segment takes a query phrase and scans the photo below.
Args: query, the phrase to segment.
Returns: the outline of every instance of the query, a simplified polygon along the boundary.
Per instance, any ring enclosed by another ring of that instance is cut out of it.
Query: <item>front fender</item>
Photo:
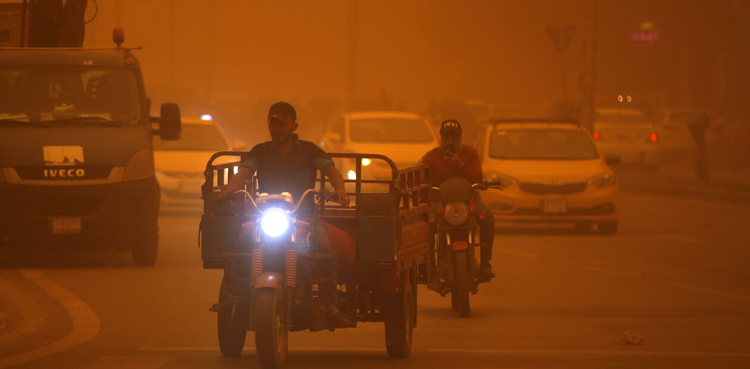
[[[256,289],[265,288],[278,288],[283,286],[283,277],[280,273],[272,272],[267,272],[260,275],[256,281],[254,288]]]

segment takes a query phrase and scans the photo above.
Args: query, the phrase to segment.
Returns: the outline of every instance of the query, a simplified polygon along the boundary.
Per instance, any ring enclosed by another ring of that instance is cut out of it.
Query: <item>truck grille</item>
[[[104,202],[104,198],[90,197],[40,197],[36,198],[27,198],[24,200],[25,206],[30,215],[39,216],[84,216],[96,214],[102,207]]]
[[[539,183],[529,182],[520,182],[519,187],[523,192],[542,195],[551,194],[564,195],[568,195],[583,192],[587,186],[587,182],[579,182],[556,185]]]

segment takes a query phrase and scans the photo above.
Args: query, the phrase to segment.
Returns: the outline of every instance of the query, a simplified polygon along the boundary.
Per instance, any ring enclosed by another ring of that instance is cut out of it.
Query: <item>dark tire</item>
[[[416,309],[414,298],[413,288],[410,281],[405,284],[403,291],[397,293],[384,295],[382,303],[385,325],[386,347],[389,357],[393,359],[407,358],[411,350],[415,311]]]
[[[455,296],[458,305],[458,309],[461,318],[470,318],[469,289],[469,277],[467,259],[467,252],[463,250],[454,253],[455,267],[455,280],[454,285],[450,293]]]
[[[618,228],[618,222],[615,222],[611,223],[602,223],[598,225],[599,231],[599,233],[606,234],[614,234],[617,232]]]
[[[258,360],[262,369],[278,369],[284,366],[288,352],[288,331],[286,327],[286,313],[283,289],[279,288],[262,288],[255,291],[255,311],[254,318],[255,342]]]
[[[217,317],[218,339],[220,350],[223,356],[232,357],[236,357],[240,356],[243,350],[246,338],[246,329],[239,327],[232,323],[232,309],[223,309],[217,313]],[[219,299],[219,304],[226,302],[229,298],[229,287],[226,281],[222,280]]]
[[[579,223],[575,223],[575,230],[580,233],[587,233],[591,231],[592,229],[593,223],[589,222],[577,222]]]
[[[131,251],[133,263],[136,266],[153,266],[157,260],[159,239],[157,235],[146,238],[142,239],[133,245]]]
[[[459,305],[457,297],[457,294],[456,294],[451,291],[450,295],[451,297],[451,310],[454,311],[459,311]]]

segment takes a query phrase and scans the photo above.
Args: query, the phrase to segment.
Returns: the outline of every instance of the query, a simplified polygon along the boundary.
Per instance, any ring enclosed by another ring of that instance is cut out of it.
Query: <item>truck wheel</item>
[[[413,288],[410,281],[405,284],[402,292],[389,294],[385,294],[381,302],[383,310],[385,327],[386,345],[387,352],[390,358],[396,359],[408,357],[411,350],[415,311],[416,307],[414,299]]]
[[[136,266],[153,266],[157,260],[159,237],[157,235],[141,239],[134,244],[131,251],[133,263]]]
[[[454,285],[450,294],[455,295],[461,319],[470,317],[469,292],[469,277],[466,250],[454,252],[454,254],[456,277]]]
[[[262,288],[255,291],[255,304],[254,325],[256,350],[261,369],[276,369],[280,368],[284,365],[288,351],[288,333],[286,319],[286,311],[284,301],[284,294],[282,288]]]
[[[217,318],[218,338],[220,350],[223,356],[232,357],[236,357],[240,356],[243,350],[246,337],[246,330],[233,324],[232,319],[232,310],[240,307],[234,306],[231,308],[223,309],[218,312]],[[229,293],[229,286],[225,279],[223,279],[220,287],[219,304],[227,302]]]
[[[600,233],[605,234],[614,234],[617,232],[618,228],[618,223],[616,220],[615,222],[609,223],[602,223],[598,225],[599,231]]]

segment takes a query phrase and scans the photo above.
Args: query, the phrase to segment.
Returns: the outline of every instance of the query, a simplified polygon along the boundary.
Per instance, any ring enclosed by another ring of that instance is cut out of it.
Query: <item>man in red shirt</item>
[[[432,185],[437,187],[447,179],[457,177],[463,178],[473,184],[483,181],[481,163],[477,152],[473,147],[461,144],[462,130],[460,123],[455,120],[446,120],[441,125],[440,133],[441,141],[440,146],[426,153],[420,162],[427,164],[431,167]],[[487,216],[483,219],[477,219],[480,227],[480,265],[478,278],[481,283],[491,280],[495,275],[490,264],[495,227],[494,217],[488,207],[482,203],[478,192],[475,198],[476,210],[486,212]],[[433,202],[432,212],[437,212],[438,202]]]

